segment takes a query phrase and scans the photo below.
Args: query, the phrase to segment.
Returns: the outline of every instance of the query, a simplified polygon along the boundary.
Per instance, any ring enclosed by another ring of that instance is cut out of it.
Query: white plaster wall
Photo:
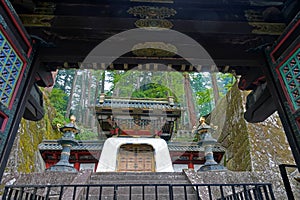
[[[150,145],[154,148],[155,170],[157,172],[174,172],[167,144],[164,139],[156,138],[108,138],[105,142],[102,151],[97,168],[96,172],[112,172],[116,171],[116,167],[117,155],[119,149],[121,145],[128,144],[145,144]]]

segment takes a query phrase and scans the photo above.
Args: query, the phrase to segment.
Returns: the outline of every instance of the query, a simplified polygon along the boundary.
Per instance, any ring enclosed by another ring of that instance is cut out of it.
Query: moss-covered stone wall
[[[38,171],[42,169],[37,169],[38,163],[36,166],[37,160],[33,158],[37,158],[38,149],[38,145],[42,142],[43,139],[57,139],[61,137],[61,134],[57,130],[53,129],[51,123],[55,115],[55,110],[50,104],[49,100],[44,93],[44,99],[45,115],[43,119],[37,122],[30,121],[22,119],[19,130],[19,147],[16,151],[19,151],[19,155],[17,163],[19,163],[18,168],[19,173],[20,172],[28,173]]]
[[[215,125],[217,130],[214,136],[226,149],[224,160],[224,165],[229,169],[233,171],[251,171],[251,163],[250,146],[249,135],[246,122],[243,118],[243,110],[241,93],[235,84],[232,89],[228,92],[226,96],[219,101],[217,106],[211,114],[210,122],[214,127]]]
[[[246,97],[250,92],[243,92],[238,89],[237,85],[234,85],[224,98],[219,101],[217,107],[212,113],[210,121],[217,129],[215,136],[218,140],[226,149],[226,153],[224,159],[224,163],[229,170],[236,171],[258,171],[271,170],[273,169],[278,172],[278,165],[282,163],[293,164],[294,160],[279,117],[276,112],[263,122],[259,123],[249,123],[244,120],[244,114],[245,110],[243,105],[245,105]]]
[[[44,169],[44,164],[42,160],[38,150],[38,146],[42,141],[44,139],[57,139],[61,137],[61,133],[53,128],[51,123],[55,115],[55,109],[51,105],[47,96],[47,94],[44,94],[44,101],[45,115],[43,119],[37,122],[30,121],[23,119],[20,124],[17,136],[14,143],[2,181],[2,184],[5,184],[9,182],[14,180],[21,173],[27,173],[43,171]]]

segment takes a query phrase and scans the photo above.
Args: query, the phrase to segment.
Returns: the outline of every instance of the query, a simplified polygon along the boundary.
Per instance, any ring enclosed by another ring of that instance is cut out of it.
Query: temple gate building
[[[105,141],[80,141],[78,145],[72,148],[70,161],[77,170],[89,168],[95,171],[137,171],[146,172],[173,171],[173,165],[185,165],[185,168],[190,168],[194,169],[194,165],[203,165],[205,161],[204,154],[204,148],[199,146],[196,142],[169,142],[176,126],[176,120],[180,117],[181,109],[179,105],[173,102],[172,98],[166,99],[134,99],[103,97],[95,109],[101,129],[102,134],[104,134],[109,138]],[[58,145],[57,141],[45,141],[39,145],[39,149],[46,164],[46,169],[58,162],[62,148]],[[214,156],[217,162],[220,162],[226,150],[219,145],[214,146]]]
[[[201,72],[215,72],[230,73],[240,76],[239,85],[240,90],[251,90],[247,98],[244,116],[249,123],[262,122],[276,110],[279,114],[296,166],[282,165],[280,167],[287,194],[290,199],[294,199],[284,167],[294,167],[300,171],[300,10],[300,0],[280,0],[266,1],[246,0],[210,1],[188,0],[126,0],[104,1],[80,0],[54,1],[13,1],[1,0],[0,5],[0,159],[0,174],[2,178],[22,117],[34,121],[40,120],[44,116],[43,97],[39,87],[51,87],[54,83],[52,72],[61,69],[134,70],[154,71]],[[79,149],[90,143],[78,144],[79,153],[74,152],[70,159],[77,169],[90,162],[95,164],[92,168],[98,171],[129,171],[133,169],[140,169],[144,171],[171,171],[171,164],[182,162],[190,165],[203,162],[203,150],[164,142],[169,140],[179,111],[175,105],[160,103],[162,107],[167,108],[163,118],[150,110],[152,102],[137,102],[133,99],[128,101],[132,105],[144,106],[144,103],[150,103],[146,107],[127,109],[128,114],[124,115],[116,109],[117,116],[111,115],[115,110],[106,109],[105,105],[115,108],[115,104],[105,97],[96,108],[98,119],[106,135],[111,137],[107,141],[112,143],[117,142],[117,146],[107,144],[93,144],[89,153]],[[221,192],[211,191],[211,184],[199,191],[200,184],[195,187],[188,184],[188,190],[194,198],[226,199],[235,198],[239,195],[248,198],[251,194],[256,199],[275,199],[270,184],[250,185],[236,188],[234,184],[229,186],[228,193],[221,189],[226,185],[218,185]],[[89,195],[102,194],[102,189],[89,190],[93,183],[89,182],[86,189],[80,188],[76,194],[76,188],[58,191],[45,184],[47,190],[37,191],[38,186],[27,190],[7,188],[4,196],[9,198],[20,197],[24,194],[47,198],[53,194],[60,199],[72,194],[88,199]],[[59,146],[53,142],[45,142],[40,146],[40,150],[49,166],[59,160]],[[166,170],[156,161],[163,162],[154,154],[160,150],[155,144],[156,139],[171,153],[166,161]],[[174,191],[179,193],[178,200],[188,197],[186,186],[178,191],[172,183],[167,182],[168,191],[163,194],[165,198],[173,199]],[[131,192],[119,190],[120,185],[113,183],[113,190],[106,190],[115,198]],[[136,151],[147,155],[142,168],[137,161],[132,166],[131,159],[139,161]],[[114,150],[113,159],[101,156],[108,149]],[[221,159],[224,150],[213,149],[216,160]],[[148,116],[154,117],[152,121],[162,127],[148,126]],[[114,167],[108,170],[105,165],[113,160]],[[132,140],[130,144],[123,141],[127,136]],[[191,177],[204,178],[194,173]],[[141,190],[144,198],[145,184]],[[173,177],[172,182],[179,177],[168,174]],[[155,192],[150,198],[158,198]],[[190,125],[197,121],[194,117]],[[101,177],[90,180],[99,181]]]

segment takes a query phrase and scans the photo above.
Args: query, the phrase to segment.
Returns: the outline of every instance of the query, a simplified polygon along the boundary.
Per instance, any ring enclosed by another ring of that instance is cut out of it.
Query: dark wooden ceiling
[[[245,74],[260,68],[265,62],[263,49],[273,43],[300,9],[299,0],[101,0],[50,0],[44,1],[16,0],[12,3],[31,37],[43,43],[39,51],[40,61],[50,67],[77,67],[94,47],[111,36],[127,30],[137,28],[136,22],[142,19],[151,18],[159,20],[165,20],[172,25],[171,29],[185,34],[195,40],[207,50],[221,71],[234,71],[238,74]],[[133,67],[139,64],[152,63],[172,64],[175,69],[189,71],[190,68],[182,68],[183,63],[189,65],[186,60],[176,55],[172,57],[156,56],[136,56],[131,51],[115,61],[113,69],[123,69],[124,64]],[[176,11],[174,15],[169,15],[162,11],[162,16],[151,16],[143,17],[137,14],[136,17],[128,10],[138,6],[146,6],[152,8],[164,8]],[[137,37],[135,42],[140,43]],[[182,45],[179,40],[176,44]]]

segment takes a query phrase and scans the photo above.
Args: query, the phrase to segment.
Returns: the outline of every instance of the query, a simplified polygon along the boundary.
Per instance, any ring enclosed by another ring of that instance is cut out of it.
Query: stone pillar
[[[205,123],[205,119],[203,118],[202,117],[199,121],[199,124],[197,128],[197,134],[201,135],[200,136],[200,140],[198,143],[199,146],[203,146],[205,149],[205,158],[206,162],[204,164],[198,171],[198,172],[205,171],[220,171],[227,170],[225,167],[219,164],[214,160],[213,153],[213,147],[217,142],[217,140],[213,138],[211,132],[212,134],[213,129],[208,125]]]
[[[70,154],[71,150],[71,147],[78,144],[76,140],[75,139],[75,134],[78,134],[79,132],[80,131],[76,128],[75,123],[76,118],[73,116],[71,116],[71,122],[61,128],[60,127],[60,131],[64,133],[63,137],[57,142],[63,147],[60,160],[59,162],[47,169],[45,170],[48,171],[62,171],[73,172],[77,172],[77,171],[73,166],[73,165],[69,163]]]

